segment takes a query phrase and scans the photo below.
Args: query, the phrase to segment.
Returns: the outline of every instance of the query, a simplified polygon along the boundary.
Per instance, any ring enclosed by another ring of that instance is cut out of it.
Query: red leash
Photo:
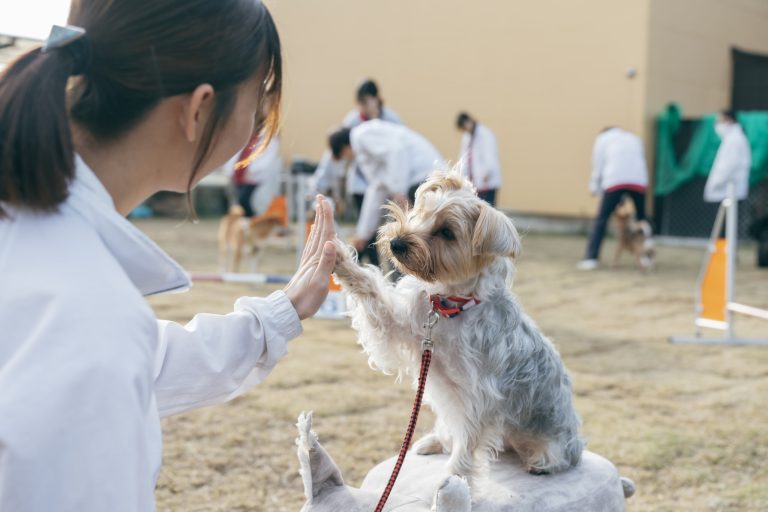
[[[415,399],[410,419],[398,457],[388,482],[375,509],[375,512],[382,512],[398,476],[406,455],[411,443],[421,406],[428,372],[432,357],[433,343],[431,337],[431,330],[436,323],[439,317],[437,312],[433,309],[426,324],[427,332],[426,336],[422,343],[422,357],[418,385]]]

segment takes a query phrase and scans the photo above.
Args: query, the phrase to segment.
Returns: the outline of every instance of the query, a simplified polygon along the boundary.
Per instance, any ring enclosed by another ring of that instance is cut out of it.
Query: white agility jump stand
[[[721,202],[713,228],[708,247],[708,253],[705,259],[697,281],[696,302],[695,336],[675,336],[670,338],[670,342],[678,344],[729,345],[768,345],[768,338],[751,339],[738,337],[735,332],[734,323],[734,313],[736,313],[768,320],[768,310],[763,309],[734,302],[737,242],[738,236],[738,202],[735,196],[735,183],[729,182],[727,192],[727,198]],[[701,332],[702,328],[721,330],[725,333],[719,337],[704,337]],[[719,240],[724,220],[726,237],[724,246]]]

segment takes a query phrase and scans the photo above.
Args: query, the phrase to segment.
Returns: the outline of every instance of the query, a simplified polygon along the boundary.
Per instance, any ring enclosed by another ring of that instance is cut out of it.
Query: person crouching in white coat
[[[473,183],[479,197],[495,207],[497,191],[502,183],[501,168],[496,137],[488,127],[478,122],[467,113],[463,112],[457,116],[456,123],[457,128],[462,132],[461,147],[459,159],[459,164],[463,174]]]
[[[319,193],[330,191],[334,199],[342,199],[341,194],[338,190],[341,178],[346,170],[346,179],[345,184],[346,194],[352,197],[359,216],[368,185],[358,165],[345,165],[345,161],[334,159],[331,149],[326,149],[313,177],[315,191]],[[399,115],[385,104],[379,93],[378,85],[372,79],[366,79],[359,84],[356,91],[357,108],[349,112],[345,117],[342,124],[342,128],[353,128],[367,121],[377,119],[397,124],[403,124]],[[372,243],[366,245],[359,255],[359,261],[363,262],[366,258],[371,265],[379,266],[380,263],[377,248]]]
[[[431,172],[437,169],[446,169],[445,161],[437,149],[422,135],[404,126],[378,120],[371,120],[351,129],[342,128],[329,136],[329,145],[335,159],[342,159],[356,162],[368,183],[356,229],[354,245],[358,252],[375,241],[376,231],[382,219],[382,207],[388,199],[403,203],[407,201],[413,203],[416,190]]]
[[[197,314],[187,325],[158,320],[142,296],[187,288],[191,283],[185,271],[124,217],[151,194],[163,190],[184,192],[238,152],[255,131],[270,137],[276,130],[282,78],[280,38],[264,3],[238,0],[133,0],[129,2],[73,2],[67,28],[59,27],[43,48],[24,54],[0,75],[0,324],[0,510],[11,512],[152,512],[162,453],[161,417],[229,400],[262,381],[287,352],[289,341],[302,333],[301,320],[312,315],[324,300],[335,259],[332,209],[320,198],[316,224],[297,272],[287,287],[265,298],[241,297],[228,315]]]
[[[704,201],[709,202],[719,202],[727,197],[729,183],[734,183],[736,199],[740,201],[747,198],[749,183],[749,175],[751,167],[751,151],[749,143],[743,130],[732,111],[722,111],[718,116],[715,129],[721,140],[715,159],[704,189]]]

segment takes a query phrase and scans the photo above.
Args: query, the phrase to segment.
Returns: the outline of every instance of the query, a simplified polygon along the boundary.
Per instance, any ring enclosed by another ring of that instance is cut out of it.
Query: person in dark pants
[[[367,259],[371,265],[379,266],[380,264],[379,255],[376,246],[376,234],[374,236],[370,238],[365,246],[359,251],[358,258],[361,263],[365,259]],[[358,212],[362,210],[363,201],[364,201],[365,194],[353,194],[353,199]]]
[[[602,199],[587,246],[585,259],[578,263],[577,268],[581,270],[594,270],[598,265],[600,249],[610,217],[625,195],[630,197],[635,206],[637,220],[645,220],[645,194],[648,181],[648,175],[642,140],[635,135],[620,128],[610,127],[602,131],[596,140],[593,149],[592,163],[593,167],[589,190],[595,195],[602,194]]]
[[[604,192],[597,216],[595,220],[590,238],[588,244],[586,256],[586,261],[593,261],[598,262],[600,249],[610,217],[623,198],[627,196],[633,201],[635,208],[637,221],[645,220],[645,190],[638,187],[624,186]]]
[[[254,135],[240,153],[226,164],[228,172],[232,172],[232,182],[234,186],[234,203],[242,207],[246,218],[250,218],[257,214],[253,207],[253,201],[254,195],[262,182],[279,167],[279,141],[277,137],[273,137],[269,143],[259,154],[255,154],[262,141],[260,135]]]

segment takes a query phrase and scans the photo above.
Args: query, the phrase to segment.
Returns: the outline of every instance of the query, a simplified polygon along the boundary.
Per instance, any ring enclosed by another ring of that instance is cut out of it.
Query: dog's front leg
[[[359,333],[360,342],[376,366],[385,370],[402,370],[410,367],[413,361],[411,356],[420,349],[418,333],[429,309],[425,294],[422,298],[417,291],[402,289],[391,284],[378,268],[371,266],[361,267],[355,260],[349,247],[337,241],[337,259],[334,274],[350,297],[349,303],[353,326]]]

